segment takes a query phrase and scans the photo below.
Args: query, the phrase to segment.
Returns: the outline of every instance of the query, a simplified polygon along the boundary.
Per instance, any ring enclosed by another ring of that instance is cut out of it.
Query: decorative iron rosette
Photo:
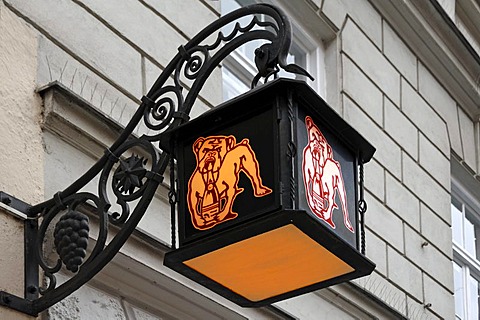
[[[86,256],[86,250],[88,245],[89,227],[89,218],[84,214],[75,210],[70,210],[65,214],[63,215],[57,223],[54,230],[54,243],[58,254],[68,270],[73,272],[77,272],[84,259]]]
[[[116,170],[113,176],[113,187],[116,193],[123,194],[133,194],[136,190],[144,185],[144,179],[147,171],[144,165],[148,162],[146,158],[133,155],[123,161],[121,158],[119,167]]]

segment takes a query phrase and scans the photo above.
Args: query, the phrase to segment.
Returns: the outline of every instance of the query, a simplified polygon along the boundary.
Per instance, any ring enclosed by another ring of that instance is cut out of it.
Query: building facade
[[[377,264],[370,276],[277,303],[269,307],[253,309],[242,308],[163,266],[163,257],[172,244],[167,178],[160,186],[151,205],[135,232],[111,263],[86,285],[38,316],[44,319],[397,319],[478,319],[480,300],[480,246],[476,241],[480,234],[480,3],[476,0],[386,1],[382,0],[271,0],[266,2],[281,7],[292,21],[293,37],[289,60],[307,69],[316,79],[307,81],[343,118],[377,148],[374,159],[365,165],[367,257]],[[67,187],[93,165],[116,139],[139,105],[140,100],[178,51],[179,46],[190,40],[203,28],[231,10],[256,1],[212,0],[132,0],[110,1],[80,0],[1,0],[0,5],[0,146],[0,189],[30,204],[39,203]],[[229,56],[212,74],[200,93],[192,112],[194,117],[247,90],[255,71],[252,56],[257,43],[247,45]],[[2,242],[0,289],[23,297],[23,216],[0,203],[0,235]],[[0,319],[30,319],[34,318],[0,306]],[[148,128],[138,127],[136,136],[148,132]],[[96,241],[96,226],[92,225],[91,241]],[[66,270],[59,277],[59,281],[72,275]],[[96,191],[93,183],[84,187],[88,191]],[[52,240],[46,238],[45,247],[50,249]]]

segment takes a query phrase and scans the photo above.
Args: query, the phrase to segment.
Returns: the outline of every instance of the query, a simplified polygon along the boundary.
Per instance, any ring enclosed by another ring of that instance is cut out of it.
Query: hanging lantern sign
[[[277,79],[225,103],[165,135],[162,144],[176,156],[178,168],[178,220],[179,248],[165,255],[165,265],[198,282],[242,306],[260,306],[370,274],[376,266],[361,253],[362,223],[359,214],[359,203],[363,196],[363,185],[359,183],[359,167],[371,159],[376,150],[302,81]]]

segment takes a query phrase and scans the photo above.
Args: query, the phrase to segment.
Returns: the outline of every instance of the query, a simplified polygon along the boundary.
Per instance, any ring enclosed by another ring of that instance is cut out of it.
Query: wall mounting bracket
[[[163,132],[176,127],[185,122],[201,89],[212,72],[226,56],[245,43],[255,40],[265,40],[255,52],[255,61],[258,71],[252,82],[252,89],[262,78],[266,81],[277,74],[280,69],[312,78],[305,70],[295,64],[287,64],[286,60],[291,41],[291,29],[289,21],[283,12],[271,5],[261,4],[241,8],[218,19],[202,30],[186,44],[179,47],[179,51],[166,67],[142,101],[135,113],[116,141],[107,149],[102,157],[85,173],[64,190],[57,193],[47,201],[31,206],[1,192],[0,197],[12,207],[26,215],[25,226],[25,294],[22,298],[0,290],[0,304],[33,316],[57,303],[78,289],[98,273],[117,253],[135,229],[145,213],[168,166],[170,155],[160,149],[159,142]],[[98,221],[99,230],[93,248],[89,246],[90,226],[89,216],[85,212],[86,208]],[[52,265],[51,257],[46,258],[43,245],[45,237],[54,237],[56,258]],[[68,269],[72,275],[67,281],[58,285],[56,274],[63,269]],[[94,180],[97,185],[97,193],[83,191],[85,186]],[[107,237],[110,224],[118,227],[118,232],[107,242]],[[140,125],[147,130],[138,138],[131,135]],[[39,269],[48,283],[44,288],[39,285]],[[227,25],[233,26],[227,35],[223,31]],[[118,210],[114,210],[111,197],[115,200]],[[245,16],[249,22],[245,24]],[[218,35],[212,40],[214,34]]]

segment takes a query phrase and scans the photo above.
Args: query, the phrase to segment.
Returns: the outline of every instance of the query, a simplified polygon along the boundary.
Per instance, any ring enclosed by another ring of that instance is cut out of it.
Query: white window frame
[[[305,54],[305,65],[303,66],[315,79],[314,81],[302,76],[298,76],[304,79],[320,95],[325,98],[326,90],[324,81],[325,77],[325,50],[322,42],[315,40],[297,22],[291,19],[292,31],[292,43],[291,48],[297,48]],[[223,66],[223,70],[227,69],[227,72],[223,72],[224,86],[231,89],[244,89],[237,92],[246,91],[257,72],[254,62],[249,60],[239,52],[232,52],[229,56],[224,59]],[[244,5],[251,4],[257,2],[250,0],[231,0]],[[280,3],[275,2],[275,5],[286,11],[287,15],[291,16],[286,9],[281,6]],[[235,85],[234,81],[241,81],[243,85]],[[226,93],[224,89],[224,98],[226,98]]]
[[[469,280],[471,276],[480,282],[480,251],[476,257],[469,253],[462,243],[458,243],[454,238],[455,225],[452,216],[452,234],[454,269],[454,279],[455,277],[455,265],[461,267],[461,278],[463,291],[463,295],[461,296],[462,310],[458,310],[457,302],[458,296],[458,292],[454,292],[456,305],[456,319],[469,320],[477,320],[480,313],[478,303],[476,307],[476,314],[471,314],[472,310],[470,301],[473,294],[469,285]],[[480,201],[473,196],[473,192],[464,187],[461,182],[452,176],[452,213],[453,211],[453,198],[462,204],[462,233],[463,241],[465,241],[465,233],[463,232],[465,227],[464,223],[466,219],[466,207],[470,212],[474,214],[474,223],[480,226]],[[458,285],[454,284],[455,291]]]

